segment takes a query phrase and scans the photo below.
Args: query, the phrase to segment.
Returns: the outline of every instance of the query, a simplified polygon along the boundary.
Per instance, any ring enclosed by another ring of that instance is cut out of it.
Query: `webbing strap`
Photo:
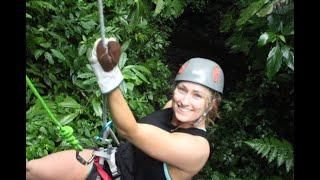
[[[94,163],[100,176],[102,180],[112,180],[110,176],[107,174],[99,163],[99,158],[95,158],[94,161]]]

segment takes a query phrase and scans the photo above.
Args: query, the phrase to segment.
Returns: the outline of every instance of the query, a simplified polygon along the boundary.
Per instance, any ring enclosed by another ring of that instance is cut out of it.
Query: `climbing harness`
[[[34,86],[32,82],[28,77],[26,74],[26,80],[28,85],[36,97],[37,97],[41,104],[44,108],[55,125],[59,127],[58,128],[60,136],[70,144],[76,149],[82,151],[83,149],[78,140],[73,135],[73,131],[72,127],[68,126],[62,126],[58,120],[55,117],[48,107],[43,99],[38,92]]]

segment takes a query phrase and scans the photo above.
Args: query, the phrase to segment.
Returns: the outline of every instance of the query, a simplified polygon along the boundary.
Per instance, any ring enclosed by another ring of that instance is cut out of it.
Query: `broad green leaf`
[[[35,59],[37,59],[45,52],[41,49],[36,49],[34,53]]]
[[[269,2],[269,0],[259,0],[257,1],[252,3],[246,8],[242,10],[240,14],[240,18],[237,20],[236,25],[239,26],[240,26],[244,24],[255,14],[263,7],[263,5]]]
[[[145,76],[138,70],[135,68],[133,68],[132,71],[134,71],[135,75],[139,77],[140,79],[147,83],[149,83],[149,82]]]
[[[274,3],[270,3],[268,4],[260,10],[257,14],[258,17],[265,17],[265,16],[270,14],[271,13],[272,13],[274,5]]]
[[[155,0],[154,3],[156,3],[156,7],[154,12],[154,16],[158,15],[163,9],[165,4],[163,0]]]
[[[87,30],[91,30],[96,24],[94,21],[90,20],[91,21],[85,21],[87,22],[81,21],[80,23],[83,28]]]
[[[82,73],[77,75],[78,78],[86,79],[87,78],[96,76],[94,74],[94,73],[89,72],[87,73]]]
[[[54,61],[51,54],[47,52],[45,52],[44,55],[46,59],[47,59],[50,64],[54,64]]]
[[[261,153],[262,157],[266,157],[269,153],[271,148],[270,146],[264,146],[262,151],[262,155]]]
[[[129,91],[133,91],[134,85],[133,83],[128,82],[127,84],[126,82],[127,88]]]
[[[284,155],[281,153],[278,154],[277,163],[278,167],[282,165],[284,162]]]
[[[285,37],[282,35],[278,35],[279,39],[283,41],[285,44],[286,42]]]
[[[100,102],[99,102],[95,99],[92,100],[92,105],[96,116],[100,117],[101,119],[102,117],[102,108]]]
[[[81,105],[74,99],[69,96],[67,97],[63,100],[64,101],[57,104],[61,107],[68,108],[80,109],[81,107]]]
[[[149,68],[148,70],[145,66],[139,65],[135,65],[135,69],[136,69],[147,74],[147,75],[151,75],[151,72],[149,70]]]
[[[26,13],[26,18],[32,19],[32,16],[30,14]]]
[[[272,78],[279,70],[281,66],[282,62],[282,54],[279,45],[277,45],[271,49],[268,55],[267,62],[267,76],[268,78]]]
[[[125,52],[129,46],[131,42],[131,39],[128,40],[122,44],[121,48],[121,52]]]
[[[48,134],[47,130],[43,127],[40,127],[39,131],[46,135]]]
[[[59,59],[64,61],[65,59],[64,55],[59,51],[55,49],[51,49],[51,51],[53,55],[54,56],[58,58]]]
[[[269,163],[273,161],[277,156],[277,148],[274,148],[269,155],[268,160]]]
[[[67,115],[62,118],[61,117],[60,123],[63,125],[65,125],[69,123],[75,119],[79,114],[77,111],[76,113],[72,113]]]
[[[276,35],[272,32],[266,32],[264,33],[259,37],[258,42],[258,46],[260,46],[260,47],[265,45],[270,42],[272,42],[276,39]]]
[[[284,47],[281,47],[281,50],[283,58],[286,64],[290,69],[294,71],[294,55],[292,51],[290,51],[290,47],[286,46],[282,46]]]
[[[290,69],[294,71],[294,54],[291,50],[289,53],[288,61],[287,59],[287,65]]]
[[[289,57],[290,47],[285,45],[280,47],[282,48],[281,49],[282,55],[284,59],[288,59]]]
[[[290,170],[291,168],[292,170],[293,164],[293,158],[286,161],[286,171],[289,172]]]
[[[82,82],[82,85],[92,85],[97,83],[96,80],[97,80],[95,76],[91,78]]]
[[[47,48],[48,48],[52,45],[51,44],[50,42],[46,42],[38,44],[42,47]]]
[[[81,56],[85,54],[87,49],[87,46],[84,44],[80,45],[80,47],[78,49],[78,55]]]
[[[124,66],[127,60],[127,54],[124,52],[122,52],[119,60],[119,67],[121,70]]]
[[[49,72],[49,79],[54,82],[57,83],[58,83],[57,79],[55,75],[53,73]]]

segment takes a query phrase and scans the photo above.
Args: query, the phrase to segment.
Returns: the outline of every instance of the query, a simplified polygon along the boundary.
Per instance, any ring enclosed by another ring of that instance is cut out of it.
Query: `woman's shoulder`
[[[167,109],[163,109],[156,111],[155,111],[139,120],[140,123],[147,123],[153,120],[158,120],[156,121],[163,120],[167,120],[172,118],[173,111],[172,108],[165,108]]]

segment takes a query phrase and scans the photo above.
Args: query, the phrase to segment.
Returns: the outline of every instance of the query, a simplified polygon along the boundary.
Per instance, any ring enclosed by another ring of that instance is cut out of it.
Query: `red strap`
[[[94,163],[96,166],[98,172],[102,179],[103,180],[112,180],[110,176],[104,171],[102,167],[99,163],[99,157],[95,157],[97,158],[94,158]]]

